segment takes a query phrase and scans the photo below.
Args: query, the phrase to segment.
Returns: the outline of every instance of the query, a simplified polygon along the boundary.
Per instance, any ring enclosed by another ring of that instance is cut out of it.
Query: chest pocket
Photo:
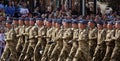
[[[112,33],[111,32],[107,32],[107,34],[106,38],[109,39],[111,38]]]
[[[84,30],[85,31],[81,32],[81,36],[82,40],[86,40],[88,35],[86,31]]]

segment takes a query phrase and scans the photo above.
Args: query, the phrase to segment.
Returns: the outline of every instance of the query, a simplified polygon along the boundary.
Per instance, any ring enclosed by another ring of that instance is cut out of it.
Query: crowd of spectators
[[[101,13],[97,15],[92,15],[94,14],[90,11],[89,11],[90,9],[86,7],[86,9],[89,9],[85,11],[90,14],[85,16],[79,15],[78,16],[79,11],[78,13],[77,8],[73,10],[66,10],[68,11],[59,8],[55,10],[52,10],[52,8],[50,6],[46,8],[45,12],[44,10],[45,13],[39,11],[42,10],[39,6],[35,7],[34,11],[32,12],[31,13],[28,7],[27,8],[27,3],[25,2],[17,3],[19,2],[9,1],[8,4],[4,5],[2,0],[1,2],[0,0],[0,49],[1,50],[3,49],[5,44],[4,40],[5,40],[4,34],[6,30],[5,25],[6,20],[10,17],[18,17],[16,18],[23,17],[31,17],[35,16],[37,17],[52,18],[61,18],[70,17],[68,18],[73,19],[77,18],[78,20],[83,19],[88,20],[92,19],[96,21],[103,20],[107,21],[112,20],[116,21],[119,20],[120,20],[120,16],[116,14],[118,14],[118,13],[114,11],[115,12],[110,12],[106,14],[102,15]],[[0,56],[1,54],[1,52],[3,51],[0,51]]]

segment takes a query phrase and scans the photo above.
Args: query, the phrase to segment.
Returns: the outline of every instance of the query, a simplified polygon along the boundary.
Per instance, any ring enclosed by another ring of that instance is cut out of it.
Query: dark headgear
[[[108,24],[114,25],[113,21],[109,21]]]
[[[104,24],[103,21],[98,21],[98,23],[96,24],[103,25]]]
[[[78,24],[78,21],[76,20],[72,20],[72,24]]]
[[[83,24],[87,24],[86,21],[80,21],[77,23]]]
[[[97,23],[93,20],[88,21],[91,22],[95,24]]]
[[[62,25],[62,19],[57,19],[57,21],[56,22],[61,25]]]

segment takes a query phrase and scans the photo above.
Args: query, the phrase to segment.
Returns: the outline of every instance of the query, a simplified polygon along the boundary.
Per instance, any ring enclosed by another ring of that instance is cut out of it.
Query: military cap
[[[20,19],[18,18],[13,18],[14,21],[18,21]]]
[[[103,21],[98,21],[97,24],[102,25],[104,24]]]
[[[56,23],[60,24],[61,26],[62,24],[62,19],[57,19]]]
[[[85,20],[83,20],[87,25],[89,21]]]
[[[30,22],[31,21],[35,22],[37,20],[34,18],[30,18]]]
[[[113,21],[109,21],[108,24],[114,25]]]
[[[52,23],[52,19],[50,18],[48,18],[47,21],[51,23]]]
[[[105,24],[109,23],[107,21],[103,21],[104,25]]]
[[[29,18],[25,18],[25,21],[29,21],[30,19]]]
[[[78,21],[76,20],[72,20],[72,24],[78,24]]]
[[[7,20],[6,23],[11,24],[12,24],[12,21],[11,20]]]
[[[86,21],[80,21],[77,23],[83,24],[87,24]]]
[[[42,18],[36,18],[36,21],[44,21],[44,19]]]
[[[93,20],[89,20],[89,22],[91,22],[95,24],[97,23]]]
[[[57,22],[57,19],[52,19],[52,22]]]
[[[120,21],[116,21],[117,24],[120,24]]]
[[[62,21],[66,23],[71,23],[73,21],[65,19]]]
[[[18,19],[23,21],[25,19],[21,17]]]

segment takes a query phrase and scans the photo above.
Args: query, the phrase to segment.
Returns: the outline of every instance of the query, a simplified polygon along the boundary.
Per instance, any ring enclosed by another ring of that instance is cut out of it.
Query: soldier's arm
[[[69,30],[67,35],[66,38],[67,39],[71,39],[72,37],[72,32],[73,31]]]
[[[115,40],[120,40],[120,29],[118,32],[118,35],[112,38]]]

